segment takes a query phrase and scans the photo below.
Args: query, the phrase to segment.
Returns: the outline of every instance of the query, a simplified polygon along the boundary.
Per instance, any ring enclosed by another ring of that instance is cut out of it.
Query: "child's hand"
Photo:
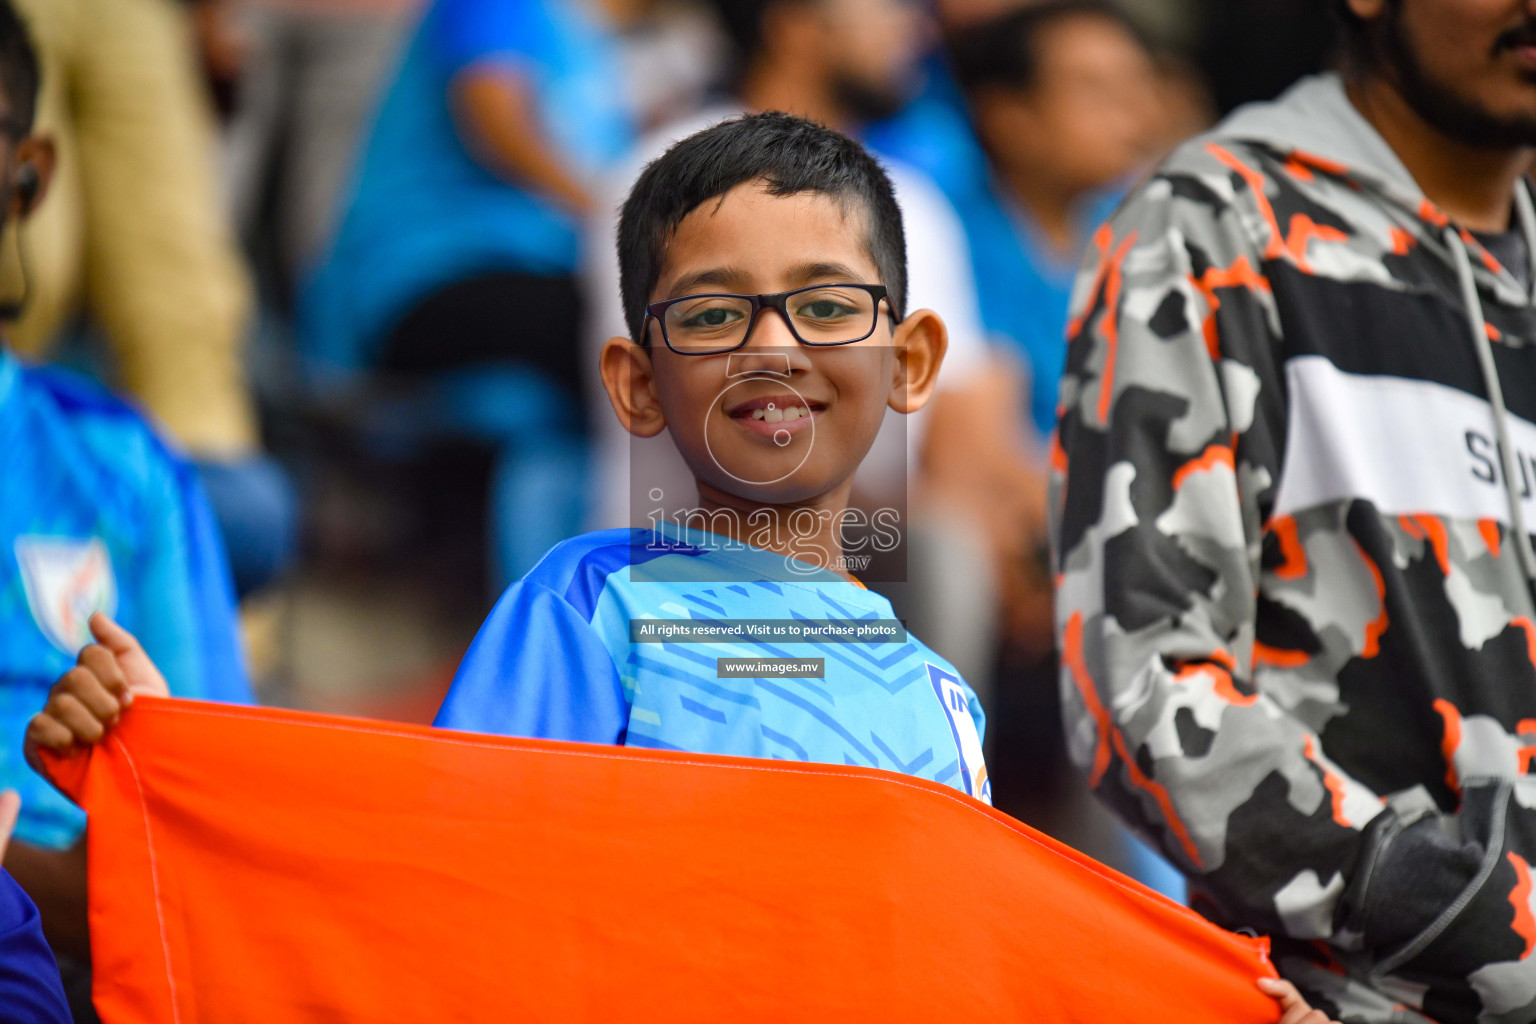
[[[103,613],[97,612],[90,618],[88,625],[99,644],[115,657],[132,694],[160,697],[170,697],[169,687],[165,679],[134,636]],[[87,647],[81,652],[80,663],[83,664],[85,655],[92,647]]]
[[[26,757],[34,767],[39,767],[37,752],[40,748],[63,754],[75,746],[88,746],[98,742],[117,721],[123,709],[131,705],[135,695],[169,696],[168,684],[133,636],[100,612],[91,618],[89,625],[98,642],[82,649],[75,667],[67,671],[54,685],[42,712],[33,717],[26,735]]]
[[[1282,1011],[1282,1016],[1278,1024],[1334,1024],[1322,1011],[1311,1008],[1292,983],[1280,979],[1260,978],[1257,985],[1263,993],[1279,1001]]]

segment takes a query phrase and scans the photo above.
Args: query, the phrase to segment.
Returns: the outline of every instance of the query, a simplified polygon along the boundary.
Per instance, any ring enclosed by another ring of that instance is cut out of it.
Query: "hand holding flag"
[[[134,636],[99,611],[89,621],[90,630],[98,642],[82,648],[75,666],[64,673],[54,685],[43,710],[32,718],[26,734],[26,758],[36,769],[42,770],[36,753],[39,748],[63,755],[75,747],[86,747],[99,742],[137,695],[170,696],[167,682]]]

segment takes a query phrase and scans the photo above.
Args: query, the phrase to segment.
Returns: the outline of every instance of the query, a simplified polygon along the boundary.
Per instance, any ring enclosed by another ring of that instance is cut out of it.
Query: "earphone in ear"
[[[24,211],[29,211],[37,199],[41,184],[41,179],[36,168],[31,162],[20,164],[15,173],[13,183],[16,195],[20,199]]]

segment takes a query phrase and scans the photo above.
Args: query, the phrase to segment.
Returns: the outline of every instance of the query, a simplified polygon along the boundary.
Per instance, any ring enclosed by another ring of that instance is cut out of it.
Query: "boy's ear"
[[[947,347],[947,328],[938,314],[931,310],[923,309],[911,313],[898,325],[893,338],[896,354],[896,377],[888,404],[895,411],[907,414],[914,413],[924,407],[931,397]]]
[[[653,386],[654,371],[649,350],[619,335],[604,343],[600,356],[600,375],[612,406],[622,426],[634,436],[651,437],[660,433],[667,425]]]

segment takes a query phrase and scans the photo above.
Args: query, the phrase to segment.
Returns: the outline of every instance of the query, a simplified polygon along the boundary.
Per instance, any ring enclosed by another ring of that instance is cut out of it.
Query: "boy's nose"
[[[743,373],[749,369],[785,374],[787,360],[789,373],[810,369],[810,363],[806,347],[798,342],[780,311],[770,308],[760,310],[743,348],[737,351],[732,370]]]

